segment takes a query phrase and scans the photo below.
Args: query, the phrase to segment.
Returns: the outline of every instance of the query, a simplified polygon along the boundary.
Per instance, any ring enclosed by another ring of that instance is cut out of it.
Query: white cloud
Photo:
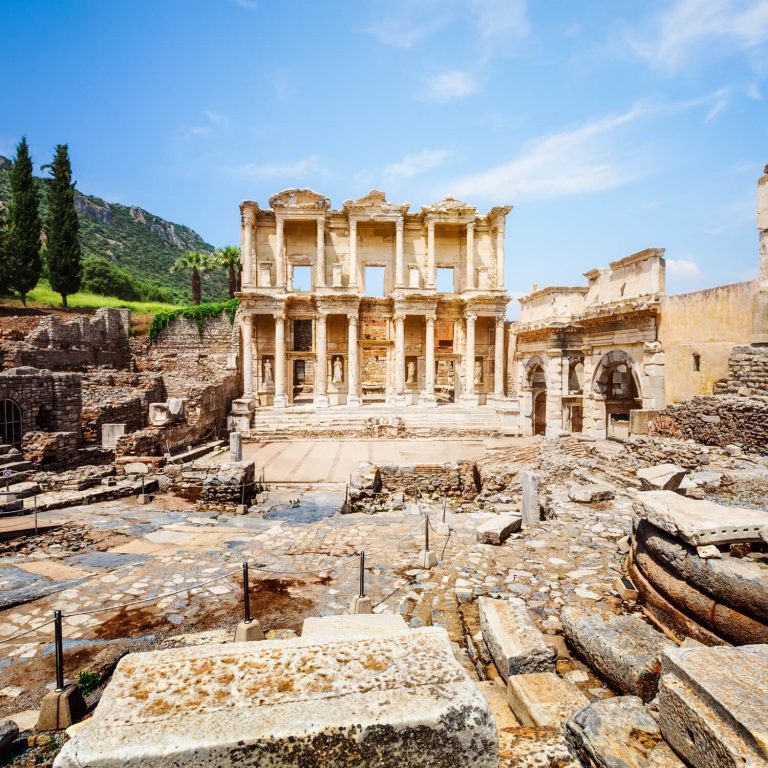
[[[225,115],[212,110],[204,110],[202,114],[206,122],[198,125],[186,126],[181,129],[179,135],[182,140],[187,140],[209,135],[213,134],[216,128],[223,128],[227,126],[228,121]]]
[[[701,277],[701,271],[697,263],[691,259],[666,259],[666,272],[669,277],[692,280]]]
[[[746,94],[749,99],[755,101],[762,101],[763,97],[757,83],[753,82],[747,87]]]
[[[262,164],[252,163],[247,163],[237,166],[231,167],[230,170],[237,175],[248,178],[297,178],[313,172],[317,172],[320,168],[320,157],[312,155],[293,162],[275,162]]]
[[[470,0],[470,14],[480,34],[485,40],[508,44],[512,41],[521,39],[527,36],[530,30],[530,26],[527,14],[527,5],[526,0]]]
[[[367,27],[367,32],[374,35],[384,44],[399,48],[408,49],[427,38],[450,22],[454,16],[455,4],[441,0],[397,0],[388,5],[389,15],[379,18]]]
[[[445,103],[474,94],[479,91],[479,85],[474,76],[465,71],[456,70],[438,75],[427,79],[424,99],[439,103]]]
[[[450,188],[466,199],[478,197],[497,201],[552,198],[606,190],[621,186],[640,176],[642,172],[627,159],[620,161],[610,157],[609,141],[611,133],[638,120],[649,112],[649,108],[637,106],[622,114],[598,119],[577,128],[552,134],[533,141],[526,151],[510,162],[451,182]]]
[[[768,3],[764,0],[675,0],[660,14],[651,20],[649,27],[628,36],[631,49],[655,68],[672,72],[679,70],[699,51],[727,53],[734,50],[743,51],[753,49],[768,42]]]
[[[425,150],[407,155],[401,161],[389,165],[384,168],[384,175],[390,177],[394,176],[411,177],[432,169],[442,164],[451,153],[446,150],[437,149],[435,150]]]

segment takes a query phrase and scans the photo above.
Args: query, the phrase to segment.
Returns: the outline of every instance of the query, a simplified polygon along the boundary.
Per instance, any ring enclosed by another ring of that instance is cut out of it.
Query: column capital
[[[347,314],[348,322],[351,325],[357,325],[359,321],[358,315],[355,313],[349,313]]]
[[[241,210],[241,218],[244,224],[252,225],[255,220],[255,211],[250,207],[243,207]]]
[[[432,325],[434,324],[436,320],[436,316],[433,314],[426,314],[425,318],[427,325]]]
[[[406,319],[406,314],[401,312],[398,312],[392,315],[392,319],[396,322],[402,322]]]
[[[400,218],[395,219],[395,225],[397,231],[398,229],[401,233],[404,228],[404,218],[400,217]]]
[[[328,313],[325,311],[321,311],[317,310],[315,318],[318,323],[325,324],[328,316]]]
[[[285,311],[280,311],[282,312],[277,312],[273,313],[273,316],[276,321],[285,321],[286,317],[286,315]]]
[[[466,313],[466,322],[469,323],[474,323],[478,317],[477,313],[473,312],[470,312]]]
[[[496,320],[497,325],[503,325],[506,323],[506,319],[504,315],[497,315],[495,320]]]

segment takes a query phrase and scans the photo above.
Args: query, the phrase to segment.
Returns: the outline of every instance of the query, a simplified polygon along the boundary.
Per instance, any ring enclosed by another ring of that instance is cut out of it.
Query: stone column
[[[349,219],[349,287],[357,287],[358,283],[357,245],[357,221],[354,219]]]
[[[323,288],[326,286],[325,261],[325,219],[322,217],[317,219],[317,233],[316,256],[316,268],[315,283],[317,288]]]
[[[435,222],[430,220],[428,223],[427,236],[427,265],[426,288],[435,288]]]
[[[520,389],[519,396],[519,422],[520,432],[522,436],[533,436],[533,395],[531,387],[525,386]]]
[[[403,219],[397,219],[395,223],[395,287],[400,288],[404,287],[404,274],[403,251],[403,243],[404,223]]]
[[[327,320],[326,314],[321,312],[316,317],[316,359],[314,393],[314,402],[316,407],[321,408],[327,408],[329,404],[327,393]]]
[[[499,219],[496,232],[496,258],[497,262],[496,269],[496,289],[500,290],[504,288],[504,243],[505,229],[503,219]]]
[[[405,316],[401,314],[394,315],[395,327],[395,402],[400,404],[404,403],[405,387],[405,345],[404,324]]]
[[[655,341],[645,343],[643,353],[643,374],[641,383],[642,389],[642,409],[663,409],[665,404],[664,374],[665,370],[665,358],[661,342]],[[629,375],[633,375],[630,370]]]
[[[274,315],[275,323],[275,361],[274,382],[275,388],[273,404],[275,408],[285,408],[288,402],[285,389],[286,373],[285,325],[285,314],[279,313]]]
[[[504,336],[505,324],[503,316],[496,319],[495,334],[495,341],[494,380],[494,397],[497,401],[505,399],[505,387],[504,364],[505,360],[504,349]]]
[[[467,242],[466,247],[466,288],[469,290],[474,290],[476,285],[475,281],[474,236],[474,222],[467,223],[466,238]]]
[[[241,256],[241,287],[251,287],[253,278],[254,244],[255,241],[254,232],[254,224],[255,218],[253,210],[249,207],[243,208],[241,219],[241,246],[240,250]]]
[[[358,374],[358,318],[357,314],[348,314],[348,382],[347,407],[358,407],[362,404],[359,393]]]
[[[276,286],[280,288],[284,288],[286,284],[286,276],[284,252],[284,222],[282,216],[276,217],[276,239],[275,252],[276,274]]]
[[[253,365],[252,342],[252,317],[246,313],[241,320],[242,348],[242,377],[243,399],[250,399],[253,395]]]
[[[429,406],[436,406],[437,402],[435,396],[435,315],[427,315],[425,319],[426,320],[425,335],[425,389],[421,396],[422,404]]]
[[[547,353],[547,369],[545,373],[547,389],[546,394],[546,437],[557,437],[563,428],[562,381],[562,370],[563,358],[561,349],[549,349]]]
[[[477,403],[477,397],[475,393],[475,326],[477,315],[473,313],[469,313],[466,317],[465,358],[465,399]]]

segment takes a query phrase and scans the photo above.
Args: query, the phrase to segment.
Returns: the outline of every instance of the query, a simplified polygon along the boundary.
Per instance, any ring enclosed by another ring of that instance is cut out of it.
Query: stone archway
[[[530,358],[525,365],[525,389],[531,393],[530,410],[530,434],[541,435],[546,433],[547,411],[546,404],[547,396],[546,363],[539,355]]]
[[[629,437],[629,411],[642,407],[642,391],[641,380],[635,360],[625,350],[612,350],[603,356],[595,370],[591,386],[591,392],[598,396],[593,405],[603,411],[599,419],[604,425],[600,430],[600,437]]]
[[[23,428],[22,413],[20,407],[14,400],[8,399],[0,400],[0,444],[5,445],[13,445],[18,448],[21,444],[23,435]]]
[[[546,431],[546,404],[547,396],[546,389],[540,391],[534,396],[533,407],[533,435],[545,435]]]

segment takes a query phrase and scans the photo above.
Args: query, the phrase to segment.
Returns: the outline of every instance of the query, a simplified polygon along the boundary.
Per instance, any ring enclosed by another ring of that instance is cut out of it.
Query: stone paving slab
[[[114,768],[257,765],[278,768],[340,768],[355,764],[376,768],[472,766],[476,768],[498,768],[498,737],[487,701],[454,658],[446,631],[426,627],[406,634],[379,639],[318,641],[303,638],[178,649],[130,655],[121,661],[88,727],[66,744],[54,763],[57,768]]]
[[[386,637],[408,633],[410,629],[401,616],[393,614],[362,614],[360,615],[342,615],[322,617],[309,617],[304,620],[301,634],[303,638],[323,639],[340,638],[369,638]]]
[[[759,531],[761,527],[768,525],[768,510],[759,510],[721,505],[711,501],[690,499],[670,491],[648,491],[636,495],[633,507],[637,517],[695,546],[718,543],[760,541]]]
[[[561,678],[552,672],[510,676],[507,688],[507,698],[510,708],[522,725],[539,727],[550,726],[557,726],[563,723],[575,712],[589,703],[585,695],[574,685]]]

